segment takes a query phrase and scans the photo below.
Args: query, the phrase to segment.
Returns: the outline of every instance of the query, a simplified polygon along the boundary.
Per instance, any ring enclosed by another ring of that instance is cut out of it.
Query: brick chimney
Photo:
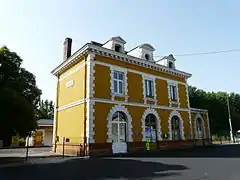
[[[66,38],[63,45],[64,45],[64,54],[63,59],[64,61],[68,59],[71,55],[72,41],[72,39],[70,38]]]

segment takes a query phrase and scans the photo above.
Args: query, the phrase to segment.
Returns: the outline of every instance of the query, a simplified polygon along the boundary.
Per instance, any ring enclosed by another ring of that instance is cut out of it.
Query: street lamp
[[[230,139],[232,143],[233,141],[233,133],[232,129],[231,116],[230,107],[229,102],[229,98],[227,93],[227,104],[228,108],[229,120],[230,134]]]

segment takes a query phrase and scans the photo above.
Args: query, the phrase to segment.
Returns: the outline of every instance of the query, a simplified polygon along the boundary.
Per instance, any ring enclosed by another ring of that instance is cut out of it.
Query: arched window
[[[204,129],[203,122],[201,118],[197,118],[196,121],[196,125],[197,135],[196,133],[197,138],[204,138]]]
[[[123,112],[117,111],[112,117],[112,139],[114,143],[125,142],[126,142],[126,136],[127,124],[127,120],[126,116]]]
[[[149,54],[145,54],[145,59],[147,60],[151,59],[150,58]]]
[[[172,137],[172,140],[181,140],[180,125],[180,121],[179,117],[175,116],[173,116],[171,120]]]
[[[157,138],[157,130],[156,126],[157,126],[156,122],[156,118],[153,114],[149,114],[149,116],[148,114],[145,120],[145,127],[146,139],[149,138],[150,140],[150,142],[156,142]]]
[[[121,52],[121,45],[117,44],[115,46],[115,51],[117,52]]]

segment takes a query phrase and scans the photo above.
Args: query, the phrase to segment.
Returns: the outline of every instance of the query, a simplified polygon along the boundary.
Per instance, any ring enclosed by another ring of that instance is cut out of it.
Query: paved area
[[[0,179],[9,180],[28,180],[33,179],[37,180],[58,179],[58,180],[65,179],[71,180],[84,179],[146,179],[187,180],[240,180],[240,172],[239,168],[240,164],[240,145],[232,145],[226,146],[220,146],[208,148],[199,148],[180,150],[163,151],[156,153],[130,155],[123,157],[87,158],[83,159],[69,158],[64,159],[58,158],[45,158],[40,164],[38,160],[35,163],[12,167],[0,168]]]
[[[0,157],[26,157],[26,148],[13,148],[11,149],[0,149]],[[32,156],[48,156],[53,155],[55,154],[51,152],[51,147],[41,147],[39,148],[29,148],[28,152],[29,154],[27,155]]]

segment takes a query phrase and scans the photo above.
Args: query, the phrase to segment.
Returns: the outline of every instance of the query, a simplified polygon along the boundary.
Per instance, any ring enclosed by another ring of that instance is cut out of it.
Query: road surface
[[[62,180],[107,179],[143,179],[176,180],[240,180],[240,145],[230,145],[228,146],[221,146],[202,149],[203,148],[188,149],[176,151],[162,151],[157,153],[128,155],[128,157],[109,157],[101,158],[79,159],[71,159],[54,163],[52,163],[58,159],[47,159],[42,163],[31,164],[5,168],[0,168],[0,179],[7,180],[31,180],[29,179],[42,180],[55,179]]]

